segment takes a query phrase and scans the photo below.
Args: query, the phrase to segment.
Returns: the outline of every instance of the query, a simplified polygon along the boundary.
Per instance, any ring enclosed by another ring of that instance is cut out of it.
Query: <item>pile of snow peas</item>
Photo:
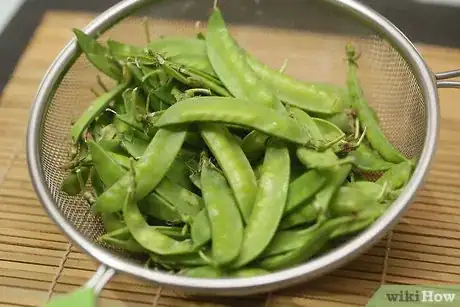
[[[110,39],[103,43],[74,28],[77,44],[86,58],[98,71],[114,80],[116,85],[110,88],[97,77],[103,93],[93,90],[97,97],[72,125],[67,174],[61,189],[70,196],[81,195],[90,205],[93,213],[100,216],[106,231],[98,240],[108,246],[138,255],[149,268],[195,277],[218,278],[262,275],[301,264],[326,252],[367,228],[384,213],[405,187],[414,169],[415,161],[406,157],[391,144],[380,127],[377,115],[368,103],[360,86],[357,70],[359,57],[352,43],[344,46],[348,62],[347,82],[344,86],[300,81],[266,65],[241,47],[228,29],[220,9],[216,6],[210,14],[205,33],[197,33],[196,37],[162,37],[150,41],[144,46],[134,46]],[[368,174],[379,174],[378,180],[369,180]]]

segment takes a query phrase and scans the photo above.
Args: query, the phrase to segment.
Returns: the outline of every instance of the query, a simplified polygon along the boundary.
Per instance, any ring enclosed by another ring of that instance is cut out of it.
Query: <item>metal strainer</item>
[[[304,8],[314,13],[316,22],[328,25],[329,34],[301,31],[285,31],[278,28],[264,29],[255,25],[264,11],[264,1],[239,6],[230,10],[225,10],[230,1],[222,0],[220,4],[226,20],[234,29],[238,42],[271,65],[280,65],[284,57],[289,58],[289,71],[299,79],[344,84],[346,65],[344,58],[345,43],[351,39],[361,52],[359,72],[365,94],[379,115],[382,127],[391,142],[407,156],[418,160],[414,174],[404,191],[384,215],[365,231],[333,250],[302,265],[260,277],[229,279],[195,279],[147,269],[140,263],[96,243],[96,238],[104,232],[101,221],[91,213],[88,204],[79,197],[70,197],[59,190],[65,174],[60,166],[67,161],[68,137],[71,122],[92,100],[90,89],[94,84],[97,72],[80,53],[74,39],[67,45],[54,62],[41,83],[31,113],[27,139],[27,149],[29,169],[34,187],[47,212],[71,240],[103,264],[86,286],[98,292],[116,271],[126,273],[166,286],[171,286],[197,294],[226,295],[239,295],[270,291],[314,278],[345,264],[375,243],[395,224],[408,207],[426,175],[435,151],[439,125],[439,109],[437,87],[460,87],[460,81],[440,81],[460,75],[460,71],[434,74],[408,39],[392,24],[374,11],[352,0],[320,0],[304,1]],[[83,30],[88,34],[104,39],[111,38],[134,44],[145,44],[145,38],[142,32],[142,16],[154,16],[152,33],[159,35],[194,34],[194,20],[184,18],[184,12],[193,8],[197,1],[172,1],[159,7],[170,6],[177,9],[177,18],[184,22],[160,20],[161,10],[156,12],[157,2],[150,0],[124,0],[97,17]],[[345,28],[350,29],[354,36],[337,35]],[[286,5],[284,14],[289,15],[290,6]],[[202,21],[206,20],[207,12],[202,12]],[[253,13],[247,7],[258,7]]]

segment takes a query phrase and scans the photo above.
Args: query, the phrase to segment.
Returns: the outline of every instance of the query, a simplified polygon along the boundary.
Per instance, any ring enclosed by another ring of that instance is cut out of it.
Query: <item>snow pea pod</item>
[[[105,187],[109,188],[127,173],[127,170],[110,157],[108,153],[103,150],[99,144],[93,141],[88,142],[93,157],[94,167],[97,171]],[[144,199],[140,200],[140,205],[141,211],[157,218],[168,221],[173,222],[181,220],[181,218],[176,209],[168,202],[156,193],[155,192],[150,194]],[[110,211],[105,213],[111,213]]]
[[[306,172],[302,175],[290,183],[288,193],[286,205],[284,215],[288,214],[294,210],[300,205],[311,197],[319,190],[324,186],[326,182],[326,178],[321,173],[316,170],[311,170]]]
[[[176,255],[167,255],[167,256],[152,254],[150,256],[151,261],[158,264],[172,268],[176,268],[177,269],[190,267],[203,266],[207,264],[203,259],[198,253],[190,253],[192,254]]]
[[[271,108],[258,104],[251,104],[244,100],[226,97],[196,97],[183,100],[168,108],[158,120],[155,124],[156,127],[162,127],[186,123],[197,122],[214,122],[241,125],[295,143],[302,145],[307,145],[310,141],[310,137],[306,134],[301,126],[287,115],[282,114]]]
[[[267,246],[275,234],[284,211],[288,192],[290,172],[290,156],[286,145],[281,140],[271,139],[267,144],[267,148],[264,159],[262,172],[259,183],[255,204],[245,229],[243,242],[239,256],[231,266],[235,268],[240,268],[257,258]]]
[[[261,133],[258,131],[254,130],[247,135],[243,140],[241,146],[245,154],[249,161],[254,161],[263,155],[265,149],[265,145],[268,139],[269,139],[269,135]]]
[[[152,192],[145,198],[139,201],[139,209],[142,213],[170,223],[174,223],[185,222],[186,218],[181,216],[176,208],[170,203],[162,197],[155,192]]]
[[[70,172],[64,180],[60,188],[67,194],[71,196],[77,195],[82,191],[85,186],[90,174],[90,167],[86,166],[81,166]]]
[[[292,228],[296,226],[307,224],[314,222],[318,217],[318,209],[312,204],[310,200],[306,200],[308,201],[299,206],[294,210],[285,216],[283,218],[280,224],[279,229],[283,230]]]
[[[313,222],[314,221],[319,218],[320,220],[326,218],[326,214],[329,206],[336,192],[346,179],[351,169],[351,164],[345,164],[340,166],[335,170],[322,171],[323,176],[326,178],[326,183],[315,195],[315,196],[299,206],[289,214],[284,217],[280,225],[280,229],[288,229],[295,226]]]
[[[201,278],[216,278],[223,277],[225,273],[221,270],[217,268],[210,266],[201,266],[199,267],[186,269],[182,271],[182,274],[188,277]]]
[[[75,34],[78,45],[85,55],[88,60],[99,70],[108,76],[115,80],[119,81],[122,79],[123,73],[121,66],[116,62],[107,57],[108,51],[105,47],[98,43],[97,40],[78,29],[73,29],[73,33]]]
[[[330,205],[329,210],[332,216],[343,216],[352,214],[356,214],[366,209],[372,208],[382,200],[386,188],[376,183],[366,182],[367,189],[366,190],[350,185],[345,185],[340,187]]]
[[[310,112],[329,114],[337,113],[342,110],[344,97],[346,97],[346,91],[338,86],[326,84],[312,83],[303,82],[289,76],[279,71],[271,69],[262,63],[253,56],[246,52],[246,60],[248,64],[261,80],[272,88],[279,99],[288,104]]]
[[[159,54],[166,59],[176,63],[182,65],[202,71],[214,77],[216,76],[207,56],[206,45],[204,41],[193,38],[183,37],[169,37],[157,39],[151,42],[147,45],[148,49]]]
[[[298,264],[303,262],[316,255],[329,241],[331,234],[344,223],[354,219],[352,217],[343,217],[339,218],[328,220],[323,223],[317,228],[306,236],[303,244],[298,248],[288,252],[263,259],[259,264],[261,268],[269,270],[275,270],[284,269]]]
[[[208,20],[206,41],[207,54],[210,62],[214,70],[222,82],[235,98],[245,99],[255,104],[262,104],[268,107],[284,111],[284,107],[276,96],[266,84],[260,80],[253,70],[249,67],[244,54],[227,28],[220,9],[215,7]]]
[[[128,227],[123,227],[107,233],[99,237],[98,240],[99,242],[107,244],[113,246],[122,250],[131,252],[136,253],[144,253],[148,251],[136,241],[131,235],[129,231]]]
[[[196,247],[200,247],[204,245],[211,240],[212,236],[212,232],[206,209],[202,209],[197,215],[193,217],[191,224],[191,235],[193,243]]]
[[[401,188],[405,186],[410,179],[412,174],[414,166],[412,161],[405,161],[407,162],[402,162],[395,165],[385,172],[376,182],[376,183],[384,185],[387,181],[392,190],[396,190]]]
[[[115,212],[117,213],[102,213],[101,216],[102,221],[104,225],[104,228],[108,234],[115,231],[126,227],[126,224],[125,224],[121,215],[119,212]]]
[[[264,251],[259,258],[262,259],[286,253],[299,248],[314,235],[314,231],[317,229],[320,224],[315,224],[315,225],[299,230],[284,230],[278,231],[270,243]]]
[[[247,222],[251,214],[254,202],[257,192],[257,184],[255,176],[251,166],[238,143],[227,129],[223,126],[210,123],[204,123],[200,125],[202,137],[217,160],[219,165],[222,169],[234,194],[240,211],[245,222]]]
[[[187,130],[182,126],[160,129],[150,143],[143,156],[135,163],[137,187],[135,198],[137,201],[145,197],[159,184],[166,174],[169,168],[175,159],[181,148],[185,138]],[[130,184],[130,176],[126,174],[103,193],[98,198],[92,208],[96,212],[114,212],[122,209],[122,203],[125,197],[127,188]]]
[[[156,186],[155,191],[158,195],[162,197],[171,204],[179,213],[182,216],[186,219],[190,217],[196,216],[204,207],[203,200],[199,196],[192,192],[184,188],[179,185],[174,183],[166,177]]]
[[[365,143],[361,143],[359,147],[354,151],[350,155],[354,157],[353,163],[355,167],[361,170],[369,172],[386,171],[396,164],[384,160],[375,152],[367,145]]]
[[[74,143],[78,142],[83,132],[87,127],[107,106],[107,105],[123,92],[127,87],[129,83],[121,83],[108,92],[100,96],[92,103],[90,107],[86,108],[84,112],[77,120],[72,126],[71,131],[71,136]]]
[[[354,46],[347,44],[346,49],[348,64],[347,84],[349,93],[352,99],[351,102],[354,108],[358,112],[358,117],[363,127],[367,127],[367,132],[366,136],[371,146],[386,160],[390,162],[397,163],[407,161],[407,158],[394,147],[389,141],[381,129],[379,124],[375,119],[370,106],[364,97],[357,74],[356,52]]]
[[[323,151],[319,151],[308,147],[303,146],[298,148],[296,153],[298,158],[306,167],[311,168],[323,169],[328,168],[335,167],[346,162],[347,164],[350,158],[339,159],[331,148],[327,148]],[[331,130],[330,123],[324,120],[310,117],[305,111],[297,108],[291,108],[290,112],[294,118],[310,135],[314,144],[318,147],[324,147],[330,140],[330,131],[326,136],[322,133],[326,130]],[[345,135],[337,128],[332,130],[339,130],[339,134],[337,138],[331,141],[335,141],[344,136]]]
[[[135,166],[133,165],[130,172],[128,172],[129,181],[123,206],[123,218],[133,238],[144,248],[156,254],[163,255],[174,255],[191,253],[195,251],[193,244],[190,240],[177,241],[163,234],[154,227],[149,225],[145,220],[140,211],[135,201],[135,194],[138,189],[136,179]]]
[[[201,176],[201,181],[202,193],[206,208],[207,215],[211,226],[212,242],[212,258],[214,263],[218,266],[223,266],[233,261],[239,254],[243,239],[243,235],[244,225],[234,196],[224,175],[218,170],[208,161],[203,161]]]

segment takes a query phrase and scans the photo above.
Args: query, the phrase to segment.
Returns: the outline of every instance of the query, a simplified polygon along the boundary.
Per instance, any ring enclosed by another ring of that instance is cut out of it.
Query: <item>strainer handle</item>
[[[436,73],[435,75],[437,82],[437,87],[440,88],[459,88],[460,90],[460,81],[445,81],[448,79],[457,78],[455,77],[460,77],[460,69],[458,70],[453,70],[444,72]]]
[[[60,295],[53,298],[44,306],[46,307],[93,307],[97,306],[97,298],[100,292],[110,279],[114,276],[116,272],[115,270],[104,265],[101,265],[96,271],[94,275],[91,278],[84,286],[73,292],[64,295]]]

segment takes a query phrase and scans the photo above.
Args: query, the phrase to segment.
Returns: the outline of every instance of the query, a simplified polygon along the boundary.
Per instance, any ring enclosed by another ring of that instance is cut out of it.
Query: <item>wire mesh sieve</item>
[[[259,18],[264,11],[264,2],[255,3],[221,1],[222,12],[239,44],[273,68],[281,65],[285,57],[289,60],[287,73],[301,80],[345,85],[346,70],[345,45],[348,41],[354,42],[361,56],[359,62],[359,75],[366,98],[377,112],[383,130],[391,142],[408,157],[421,160],[411,182],[385,218],[370,229],[367,237],[361,236],[353,245],[337,251],[336,258],[325,258],[310,268],[305,267],[303,271],[290,271],[290,275],[280,275],[274,279],[264,279],[233,285],[224,280],[211,283],[172,279],[150,271],[135,263],[128,264],[129,255],[108,259],[106,254],[90,246],[104,231],[101,220],[91,213],[89,206],[81,197],[70,197],[59,190],[67,172],[61,166],[68,161],[69,132],[72,120],[76,119],[94,98],[90,89],[96,86],[96,75],[101,74],[81,55],[74,59],[77,53],[73,42],[54,64],[44,81],[35,102],[29,129],[29,163],[34,184],[43,203],[56,221],[72,239],[103,263],[139,276],[168,284],[202,290],[206,288],[243,288],[248,285],[260,286],[244,292],[257,292],[269,284],[273,287],[309,277],[333,268],[331,261],[337,266],[376,240],[396,219],[404,210],[424,176],[433,153],[437,131],[437,98],[433,76],[406,38],[378,15],[353,1],[316,1],[302,1],[302,7],[308,8],[316,23],[327,24],[326,28],[303,28],[296,25],[296,21],[285,17],[284,23],[278,20],[265,24]],[[144,17],[149,17],[150,31],[153,40],[160,35],[191,36],[197,33],[197,22],[205,32],[207,12],[193,13],[194,1],[176,1],[160,5],[148,0],[129,0],[108,11],[87,29],[88,33],[102,32],[99,38],[102,42],[109,38],[141,46],[147,42],[143,31]],[[177,8],[175,16],[159,17],[164,10],[171,11],[171,7]],[[279,13],[288,17],[293,8],[286,5],[286,12]],[[109,86],[112,81],[103,79]],[[68,226],[77,231],[72,233]],[[187,10],[193,11],[187,16]]]

